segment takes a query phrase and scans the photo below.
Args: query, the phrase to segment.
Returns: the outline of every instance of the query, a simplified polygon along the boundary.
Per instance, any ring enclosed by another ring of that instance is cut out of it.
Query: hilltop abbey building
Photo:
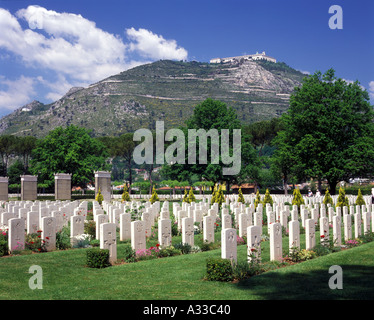
[[[210,63],[229,63],[237,61],[239,61],[242,59],[251,61],[256,60],[265,60],[276,63],[276,59],[272,57],[266,55],[265,51],[261,52],[263,53],[259,53],[257,52],[256,54],[239,56],[234,57],[220,58],[215,58],[210,60]]]

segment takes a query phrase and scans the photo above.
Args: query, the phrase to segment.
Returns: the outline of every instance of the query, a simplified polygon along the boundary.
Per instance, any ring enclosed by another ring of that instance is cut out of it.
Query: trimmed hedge
[[[95,268],[103,268],[107,267],[111,265],[109,261],[109,250],[107,249],[94,248],[87,250],[86,257],[86,263],[88,267]]]
[[[217,258],[211,258],[207,260],[207,266],[206,279],[210,281],[219,281],[228,282],[233,280],[234,279],[233,275],[233,271],[231,261],[227,259]]]

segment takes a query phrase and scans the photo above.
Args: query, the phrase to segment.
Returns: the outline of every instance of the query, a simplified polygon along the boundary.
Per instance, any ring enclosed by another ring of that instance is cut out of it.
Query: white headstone
[[[123,213],[119,215],[120,223],[120,241],[131,240],[131,214],[129,213]]]
[[[8,241],[8,243],[9,251],[13,252],[15,250],[23,250],[25,246],[25,224],[23,219],[19,218],[13,218],[8,221],[9,228]]]
[[[202,219],[204,219],[203,224],[203,241],[209,243],[214,243],[214,229],[215,217],[213,216],[206,216]]]
[[[109,251],[109,263],[114,264],[117,259],[117,251],[116,230],[116,224],[114,223],[102,223],[100,226],[100,248],[103,249],[108,249]]]
[[[248,261],[251,263],[252,259],[259,260],[261,259],[261,243],[262,227],[258,226],[251,226],[247,228],[247,251]]]
[[[45,246],[47,251],[52,251],[56,249],[56,219],[53,217],[43,217],[42,220],[42,232],[41,237],[45,242]]]
[[[171,219],[160,219],[158,225],[158,240],[161,247],[166,247],[171,246],[172,237],[171,224]]]
[[[282,260],[282,225],[277,222],[270,225],[270,260],[273,261],[273,260],[280,261]]]
[[[341,216],[339,215],[337,215],[333,217],[333,237],[334,245],[337,246],[341,246]]]
[[[227,228],[229,229],[222,229],[221,234],[222,239],[221,240],[221,258],[225,259],[229,259],[234,262],[238,261],[237,260],[237,236],[236,229],[232,228]]]
[[[300,250],[300,225],[298,220],[294,220],[289,222],[289,247],[290,251],[294,249],[292,248],[297,248],[297,250]]]
[[[312,219],[307,219],[305,222],[305,228],[306,246],[306,250],[310,250],[315,247],[315,221]]]
[[[187,217],[182,219],[182,243],[187,244],[191,245],[189,246],[194,246],[194,227],[193,218],[189,218]]]
[[[146,248],[146,237],[144,225],[144,222],[138,220],[136,221],[131,222],[131,243],[132,249],[136,251],[141,250],[145,250]]]

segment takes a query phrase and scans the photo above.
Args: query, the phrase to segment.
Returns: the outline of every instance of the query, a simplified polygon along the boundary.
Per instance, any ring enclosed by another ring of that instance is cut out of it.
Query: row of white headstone
[[[71,221],[71,232],[72,242],[74,242],[74,238],[84,232],[84,221],[87,215],[87,208],[88,202],[84,201],[80,203],[77,201],[9,201],[1,204],[1,230],[9,230],[8,237],[8,246],[10,251],[25,249],[25,235],[40,233],[40,237],[44,242],[46,250],[49,251],[55,250],[56,246],[56,233],[59,231]]]
[[[305,229],[305,237],[306,249],[310,250],[316,245],[315,230],[316,223],[319,223],[320,229],[320,239],[322,244],[329,239],[329,229],[331,222],[333,229],[333,240],[335,246],[341,246],[342,242],[341,229],[342,231],[342,221],[344,226],[344,238],[346,241],[353,238],[352,231],[352,218],[354,221],[354,234],[356,238],[363,233],[374,232],[374,205],[354,206],[340,208],[336,207],[336,213],[331,206],[327,206],[328,212],[328,217],[326,214],[326,207],[317,203],[314,207],[301,205],[300,210],[300,216],[302,225]],[[289,232],[289,250],[296,248],[300,249],[300,226],[298,210],[298,206],[293,206],[291,213],[288,206],[273,206],[267,205],[266,208],[268,233],[270,237],[270,260],[282,260],[282,227],[288,228]],[[262,221],[262,206],[261,203],[253,214],[253,206],[251,205],[245,209],[245,213],[241,213],[239,208],[234,209],[235,218],[236,218],[239,236],[247,236],[247,253],[248,261],[254,259],[260,259],[261,251]],[[236,228],[232,229],[226,229],[222,225],[222,258],[230,259],[237,261],[236,238],[231,235],[236,232]],[[222,221],[226,220],[226,215],[222,213]],[[342,219],[341,211],[343,211],[343,222]]]

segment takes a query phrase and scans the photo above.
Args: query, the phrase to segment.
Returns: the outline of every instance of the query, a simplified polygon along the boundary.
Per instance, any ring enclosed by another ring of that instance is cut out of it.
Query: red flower
[[[43,231],[41,230],[37,230],[37,233],[41,233]]]
[[[157,243],[156,246],[157,248],[161,245]]]
[[[255,252],[257,250],[253,248],[252,247],[251,252]]]
[[[323,238],[326,236],[324,235],[319,236],[322,238]]]
[[[39,249],[38,247],[38,251],[41,251],[40,247]]]
[[[38,235],[38,239],[39,238],[42,236]]]
[[[47,240],[49,240],[49,237],[46,237]]]

